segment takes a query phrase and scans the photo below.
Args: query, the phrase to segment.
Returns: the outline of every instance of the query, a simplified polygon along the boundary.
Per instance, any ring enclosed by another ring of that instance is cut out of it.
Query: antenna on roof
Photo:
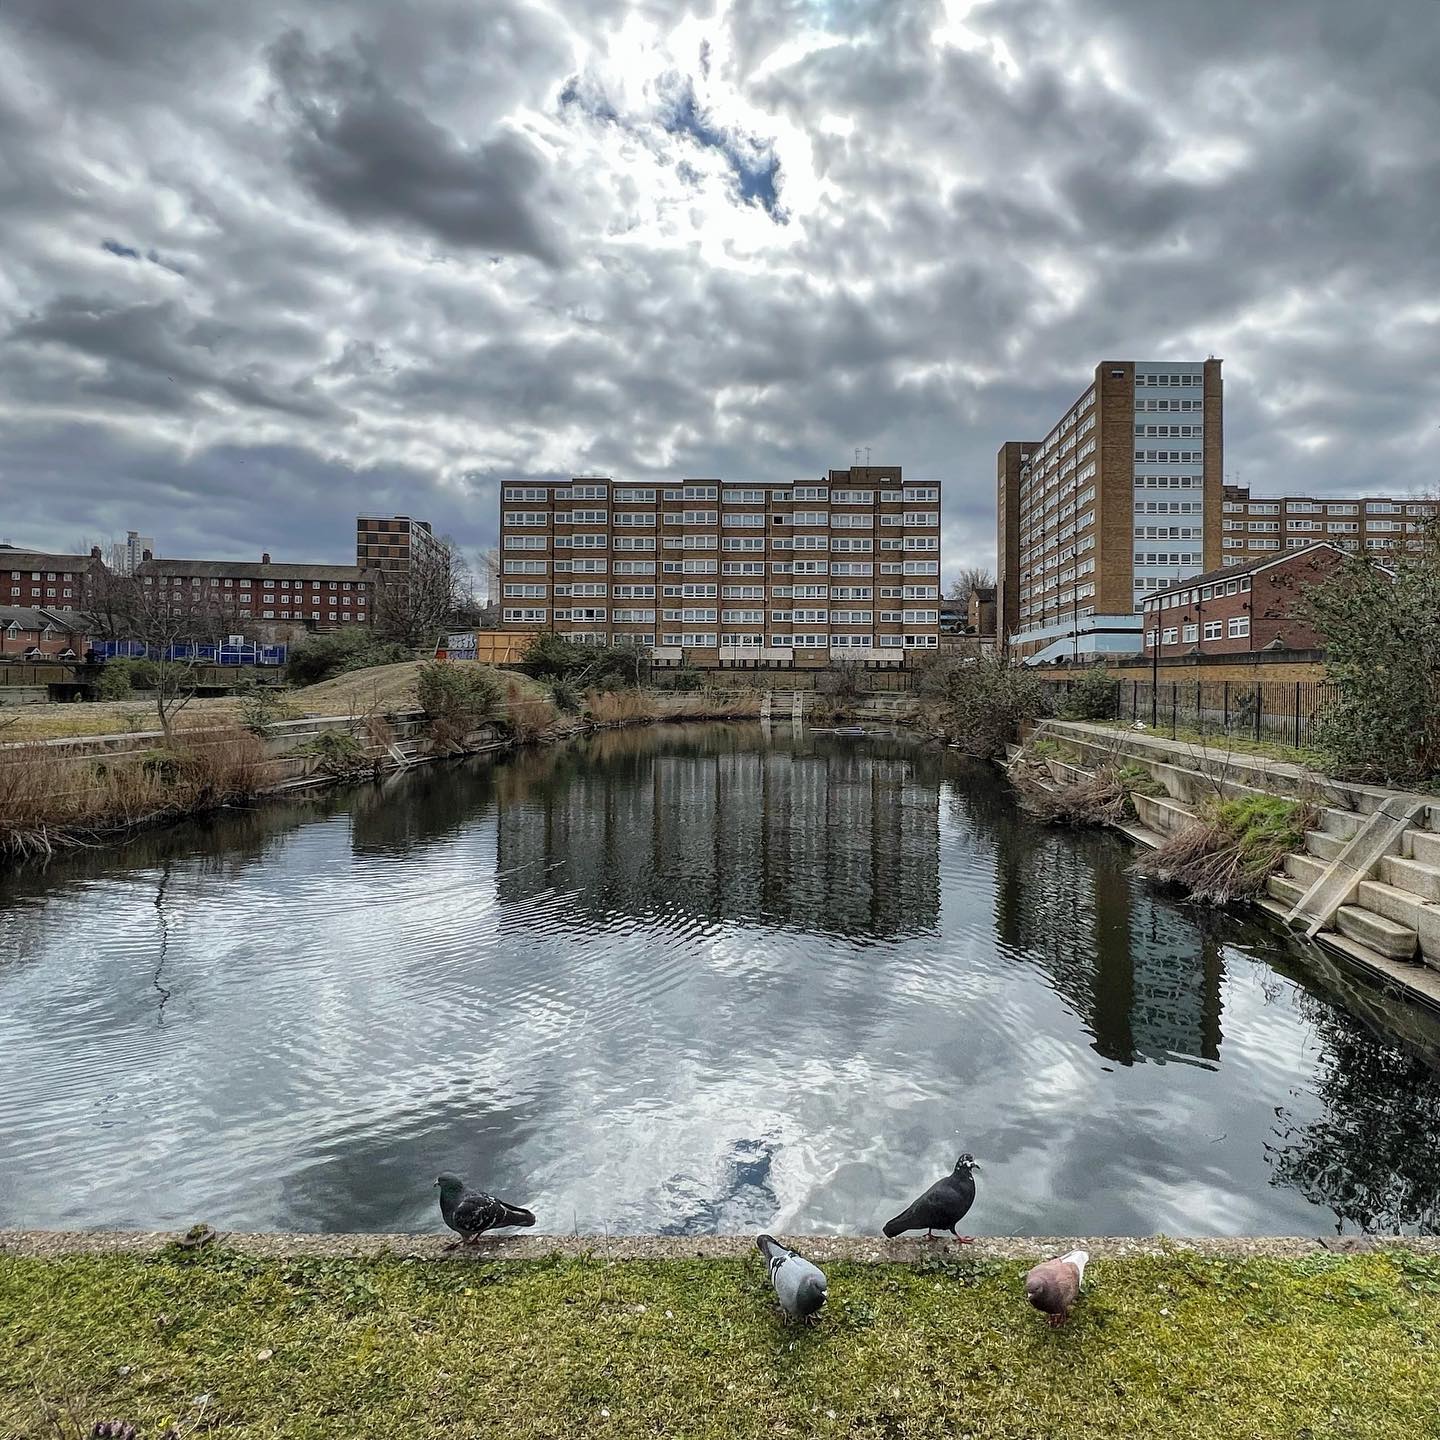
[[[866,466],[870,467],[871,447],[867,446],[865,448]]]
[[[854,452],[854,463],[858,466],[860,458],[860,447],[856,446]]]

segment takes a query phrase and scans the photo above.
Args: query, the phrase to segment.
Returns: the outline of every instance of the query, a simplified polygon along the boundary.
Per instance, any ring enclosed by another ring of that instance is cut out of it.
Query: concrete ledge
[[[487,1238],[469,1248],[451,1248],[450,1241],[438,1234],[327,1234],[223,1232],[214,1244],[234,1253],[262,1258],[378,1258],[543,1261],[558,1257],[624,1261],[737,1259],[755,1254],[753,1235],[711,1235],[680,1238],[645,1235],[616,1237],[532,1234]],[[815,1260],[913,1264],[932,1257],[961,1255],[1017,1261],[1083,1247],[1097,1260],[1169,1255],[1182,1250],[1209,1256],[1295,1258],[1320,1252],[1352,1253],[1390,1246],[1440,1256],[1440,1237],[1107,1237],[977,1237],[974,1244],[860,1236],[806,1234],[781,1236]],[[49,1231],[0,1229],[0,1253],[41,1259],[91,1255],[154,1255],[180,1238],[183,1232],[111,1231]]]

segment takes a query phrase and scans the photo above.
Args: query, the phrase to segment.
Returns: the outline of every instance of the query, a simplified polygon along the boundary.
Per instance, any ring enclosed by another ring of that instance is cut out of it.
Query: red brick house
[[[27,551],[8,544],[0,544],[0,606],[38,607],[48,610],[81,609],[86,602],[86,589],[92,572],[103,567],[100,546],[92,546],[88,556]]]
[[[84,624],[85,616],[75,611],[53,611],[45,608],[0,605],[0,655],[6,659],[49,658],[83,659],[90,643]]]
[[[1321,648],[1321,638],[1304,617],[1301,602],[1305,592],[1328,577],[1346,558],[1334,544],[1322,543],[1199,574],[1145,598],[1143,605],[1143,637],[1145,657],[1167,659],[1197,655],[1245,655],[1264,650],[1312,650]]]

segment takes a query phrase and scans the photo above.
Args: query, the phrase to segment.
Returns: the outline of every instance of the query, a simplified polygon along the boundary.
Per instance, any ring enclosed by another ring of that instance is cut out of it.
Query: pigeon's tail
[[[769,1262],[787,1256],[790,1252],[773,1237],[767,1233],[761,1233],[756,1240],[756,1246],[759,1251]]]
[[[504,1219],[498,1223],[505,1226],[533,1227],[536,1223],[536,1215],[529,1210],[514,1206],[501,1202],[504,1212]]]
[[[913,1228],[910,1224],[910,1211],[908,1210],[888,1221],[883,1227],[883,1234],[888,1238],[894,1238],[902,1234],[908,1229]]]

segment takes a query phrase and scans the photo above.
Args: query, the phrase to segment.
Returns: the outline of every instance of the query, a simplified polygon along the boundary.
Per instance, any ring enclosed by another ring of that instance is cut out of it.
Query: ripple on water
[[[982,1159],[977,1232],[1280,1231],[1377,1221],[1435,1229],[1440,1179],[1425,1133],[1440,1126],[1437,1046],[1399,1046],[1303,981],[1303,966],[1270,964],[1277,941],[1235,943],[1135,881],[1126,849],[1109,838],[1044,830],[1025,820],[990,775],[904,742],[775,737],[731,728],[609,736],[605,744],[405,777],[383,789],[162,836],[13,882],[0,898],[0,1223],[156,1225],[203,1217],[232,1228],[391,1229],[433,1224],[432,1175],[447,1167],[537,1207],[547,1228],[681,1233],[758,1226],[871,1231],[968,1149]],[[52,1179],[67,1171],[106,1177],[80,1196]]]

